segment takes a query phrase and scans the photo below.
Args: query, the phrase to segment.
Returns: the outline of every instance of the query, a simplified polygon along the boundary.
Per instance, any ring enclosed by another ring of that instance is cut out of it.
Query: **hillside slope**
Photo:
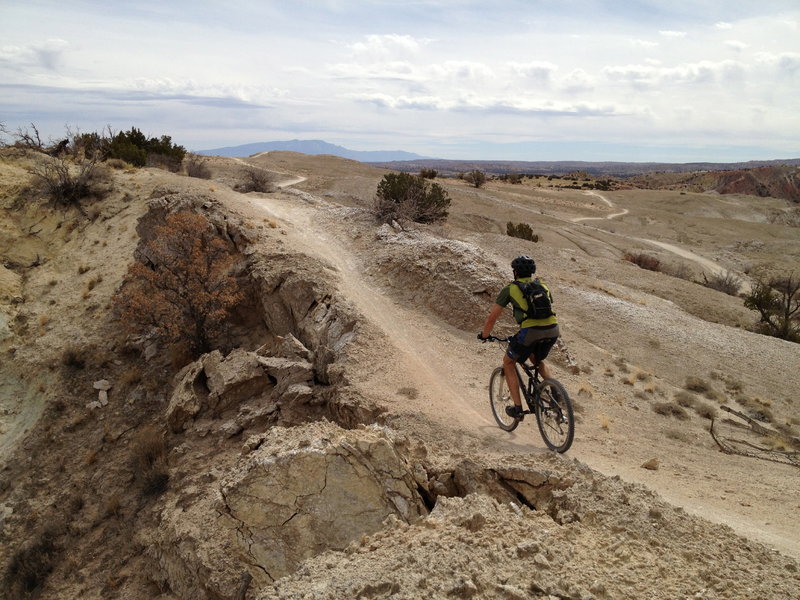
[[[226,159],[210,159],[215,181],[199,181],[150,169],[114,173],[116,190],[93,221],[53,214],[38,236],[26,235],[42,213],[15,208],[25,177],[24,164],[4,162],[4,259],[12,268],[2,272],[3,357],[3,470],[0,563],[16,594],[30,581],[43,598],[238,598],[340,598],[344,597],[789,598],[800,587],[797,467],[718,452],[705,417],[720,405],[768,408],[773,422],[795,425],[800,346],[745,331],[752,318],[739,299],[619,260],[625,250],[649,251],[697,270],[716,264],[744,276],[761,262],[775,268],[796,264],[800,250],[795,230],[769,222],[767,214],[784,206],[741,195],[732,204],[704,194],[617,192],[599,198],[578,192],[493,183],[480,190],[445,181],[454,202],[447,226],[397,228],[375,224],[367,209],[382,171],[335,159],[270,153],[247,160],[286,181],[304,180],[272,194],[240,194],[231,189],[242,164]],[[165,214],[177,209],[202,213],[239,253],[242,282],[251,292],[232,326],[236,351],[209,354],[177,371],[164,351],[118,337],[108,303],[140,241]],[[534,255],[555,295],[566,347],[552,356],[555,372],[576,398],[579,419],[575,444],[566,457],[547,453],[530,418],[510,435],[495,427],[486,397],[486,380],[501,356],[499,348],[478,343],[474,335],[508,275],[508,260],[523,252]],[[138,457],[145,440],[163,440],[166,488],[148,493]],[[505,236],[506,221],[531,221],[542,239],[538,245]],[[654,410],[681,394],[691,396],[682,420]],[[101,378],[111,382],[107,405],[91,408]],[[702,380],[707,393],[686,391],[687,376]],[[666,247],[680,248],[707,262],[681,257]],[[80,367],[65,360],[76,348],[84,363]]]

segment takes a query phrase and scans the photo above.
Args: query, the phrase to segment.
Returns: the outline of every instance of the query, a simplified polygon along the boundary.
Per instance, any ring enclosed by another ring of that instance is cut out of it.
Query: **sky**
[[[233,0],[218,2],[199,0],[78,1],[0,0],[0,121],[8,131],[34,123],[45,138],[63,139],[65,130],[99,131],[108,126],[117,131],[137,127],[149,136],[167,135],[191,151],[267,141],[319,139],[355,150],[402,150],[436,158],[484,160],[567,160],[657,162],[729,162],[800,157],[800,0],[622,0],[483,0]]]

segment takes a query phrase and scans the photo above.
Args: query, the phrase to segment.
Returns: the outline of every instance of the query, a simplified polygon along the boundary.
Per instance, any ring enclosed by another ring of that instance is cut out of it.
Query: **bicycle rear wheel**
[[[493,415],[499,427],[504,430],[509,432],[514,430],[520,421],[510,416],[505,412],[505,408],[514,404],[509,390],[504,372],[502,367],[498,367],[493,372],[490,378],[489,389],[490,403]]]
[[[539,388],[535,407],[538,428],[545,443],[550,449],[560,453],[566,452],[573,442],[575,425],[572,403],[565,389],[559,381],[552,379],[545,379]]]

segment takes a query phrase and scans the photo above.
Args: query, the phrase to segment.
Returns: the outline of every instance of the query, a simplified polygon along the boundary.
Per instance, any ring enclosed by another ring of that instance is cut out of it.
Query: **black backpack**
[[[512,282],[519,287],[528,305],[527,318],[539,320],[549,318],[555,314],[552,309],[552,305],[548,291],[537,278],[527,283],[516,281]]]

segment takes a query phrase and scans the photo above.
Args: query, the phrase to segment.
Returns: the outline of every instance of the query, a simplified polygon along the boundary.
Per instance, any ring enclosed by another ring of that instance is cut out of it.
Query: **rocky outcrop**
[[[169,429],[174,433],[179,433],[189,428],[195,420],[202,416],[218,417],[230,410],[239,411],[235,425],[226,429],[229,434],[235,434],[252,425],[256,419],[266,420],[284,404],[305,404],[313,398],[313,386],[314,373],[311,363],[297,355],[288,357],[276,356],[264,356],[237,348],[225,357],[218,350],[205,355],[182,370],[176,378],[176,384],[170,399],[166,414]],[[303,354],[301,344],[295,340],[296,344],[286,343],[299,354]]]
[[[181,598],[209,599],[232,598],[243,568],[253,576],[253,588],[257,590],[294,571],[305,560],[328,550],[342,550],[362,537],[381,530],[387,518],[410,524],[428,512],[417,489],[424,474],[416,474],[391,431],[373,426],[347,432],[334,424],[322,422],[291,428],[275,427],[246,441],[242,458],[222,476],[214,471],[198,474],[180,489],[165,496],[159,526],[142,532],[140,540],[159,566],[161,579]]]

